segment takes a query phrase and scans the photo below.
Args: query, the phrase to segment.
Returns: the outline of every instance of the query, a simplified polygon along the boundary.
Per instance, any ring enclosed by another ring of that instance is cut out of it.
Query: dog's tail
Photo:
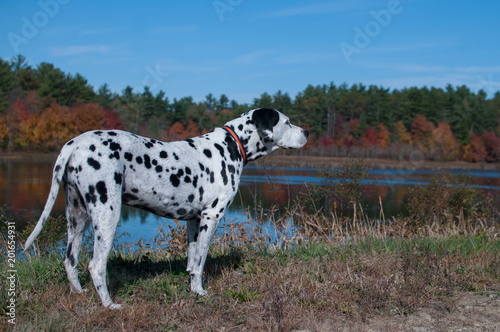
[[[60,186],[61,182],[65,172],[66,166],[71,156],[74,149],[73,144],[75,140],[70,140],[62,149],[56,161],[53,171],[52,183],[47,201],[41,216],[36,225],[34,229],[26,241],[24,247],[24,251],[28,250],[31,246],[41,231],[45,223],[48,218],[56,200]]]

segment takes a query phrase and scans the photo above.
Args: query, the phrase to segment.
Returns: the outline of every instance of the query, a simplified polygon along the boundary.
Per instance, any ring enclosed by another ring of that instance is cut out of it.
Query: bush
[[[442,222],[449,222],[468,221],[483,218],[490,216],[494,217],[495,211],[491,197],[475,188],[469,185],[472,183],[472,176],[465,174],[460,174],[438,173],[430,179],[429,184],[417,186],[413,188],[409,191],[406,207],[412,220],[418,223],[427,223],[435,221]]]
[[[338,167],[323,169],[317,171],[321,180],[321,185],[315,185],[311,190],[311,199],[315,201],[313,206],[324,206],[324,212],[328,215],[333,213],[341,219],[351,211],[362,201],[363,197],[362,187],[363,183],[367,179],[369,170],[365,165],[364,160],[360,159],[358,160],[349,160],[342,162]]]

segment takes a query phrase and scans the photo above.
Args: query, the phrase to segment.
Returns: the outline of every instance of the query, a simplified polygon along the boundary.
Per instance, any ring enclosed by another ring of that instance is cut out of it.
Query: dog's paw
[[[119,310],[123,308],[124,307],[120,304],[112,303],[106,307],[109,309],[114,310]]]
[[[88,289],[84,288],[83,290],[82,288],[76,289],[70,288],[70,292],[73,293],[78,293],[76,294],[83,293],[87,293],[88,291]]]

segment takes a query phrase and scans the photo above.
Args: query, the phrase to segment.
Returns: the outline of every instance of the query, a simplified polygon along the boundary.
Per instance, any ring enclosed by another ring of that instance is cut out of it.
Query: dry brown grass
[[[257,219],[244,223],[228,222],[212,245],[205,271],[205,285],[210,295],[204,299],[189,293],[189,277],[185,270],[185,226],[179,223],[166,232],[160,229],[154,243],[125,247],[115,251],[109,261],[108,270],[110,289],[116,302],[126,304],[122,311],[111,311],[102,307],[85,267],[88,263],[88,256],[80,263],[81,279],[90,292],[83,294],[70,294],[62,265],[56,266],[57,255],[33,257],[18,266],[20,283],[19,288],[18,330],[158,331],[163,330],[192,331],[287,331],[306,328],[313,331],[328,330],[349,326],[361,330],[365,323],[375,318],[392,317],[409,317],[420,309],[432,306],[439,314],[456,311],[454,296],[463,292],[500,292],[500,245],[498,224],[480,220],[474,225],[463,223],[416,226],[406,219],[386,221],[369,220],[361,213],[356,213],[356,218],[349,221],[319,214],[309,215],[299,206],[284,213],[253,213],[260,221],[270,219],[276,224],[275,234],[267,234]],[[290,218],[300,219],[300,227],[291,228]],[[44,281],[37,280],[36,271],[44,271]],[[47,268],[39,265],[48,261],[54,265]],[[27,268],[38,265],[35,271]]]

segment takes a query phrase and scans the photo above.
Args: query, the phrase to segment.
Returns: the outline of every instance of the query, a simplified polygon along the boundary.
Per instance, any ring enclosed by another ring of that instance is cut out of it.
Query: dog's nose
[[[303,134],[304,134],[307,139],[309,135],[309,131],[305,130],[303,130]]]

